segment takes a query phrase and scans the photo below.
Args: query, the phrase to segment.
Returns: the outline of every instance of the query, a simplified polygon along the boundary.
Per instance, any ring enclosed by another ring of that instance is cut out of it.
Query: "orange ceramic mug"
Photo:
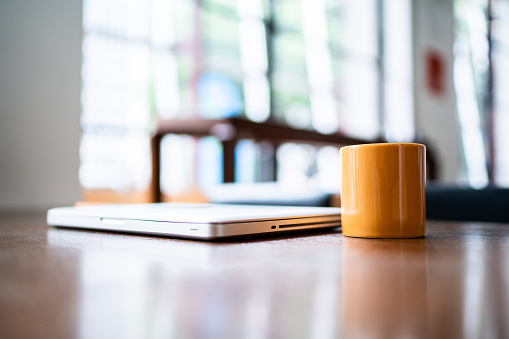
[[[341,194],[342,208],[342,231],[345,236],[372,238],[413,238],[425,236],[426,226],[425,193],[425,145],[410,143],[381,143],[350,146],[341,148],[342,172]]]

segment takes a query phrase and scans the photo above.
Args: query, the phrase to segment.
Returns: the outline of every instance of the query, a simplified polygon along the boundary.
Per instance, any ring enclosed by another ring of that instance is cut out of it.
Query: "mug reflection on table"
[[[427,337],[429,333],[428,322],[428,280],[427,257],[427,243],[425,238],[404,240],[374,240],[350,238],[345,238],[343,244],[343,282],[342,286],[343,304],[343,330],[346,337],[375,338]]]

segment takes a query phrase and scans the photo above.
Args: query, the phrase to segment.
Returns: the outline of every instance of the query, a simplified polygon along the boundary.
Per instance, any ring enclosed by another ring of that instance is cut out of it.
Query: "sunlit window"
[[[412,141],[414,136],[411,47],[411,1],[345,0],[201,0],[83,0],[82,130],[80,180],[84,189],[148,190],[151,178],[150,138],[158,119],[213,119],[238,116],[256,122],[271,122],[325,134],[338,133],[367,140],[385,137],[391,141]],[[294,143],[273,144],[252,140],[248,137],[236,145],[236,182],[278,181],[317,185],[327,191],[337,192],[339,164],[338,148]],[[179,135],[167,135],[161,145],[161,180],[163,193],[173,196],[185,195],[190,189],[205,188],[223,180],[222,145],[215,137],[202,138]]]
[[[270,90],[267,75],[268,68],[267,39],[264,23],[264,13],[262,5],[262,0],[254,0],[250,1],[237,1],[238,14],[240,19],[239,30],[239,43],[240,47],[242,68],[244,73],[243,88],[245,103],[245,112],[247,117],[252,120],[258,122],[262,122],[268,119],[270,114]]]
[[[85,33],[83,43],[82,88],[82,128],[80,180],[83,187],[94,189],[111,189],[119,191],[147,189],[150,181],[150,141],[148,133],[151,121],[150,99],[149,92],[151,80],[151,55],[149,32],[149,14],[147,6],[141,1],[85,1],[83,21]]]
[[[494,178],[497,185],[505,187],[509,187],[509,153],[507,150],[509,146],[509,115],[509,84],[509,37],[507,33],[509,32],[509,1],[493,1],[494,18],[492,34],[493,42],[493,49],[492,60],[494,71],[493,111],[494,127],[494,166]]]
[[[456,36],[454,50],[455,54],[454,69],[454,79],[462,143],[467,177],[469,185],[476,188],[482,188],[488,184],[488,175],[487,166],[488,158],[486,152],[487,148],[485,130],[486,132],[486,121],[488,108],[486,104],[488,68],[488,47],[486,17],[486,9],[487,1],[456,0],[455,4],[456,24]]]
[[[411,142],[415,140],[414,109],[413,91],[412,30],[411,15],[412,11],[411,4],[411,0],[392,0],[384,2],[383,18],[384,22],[383,37],[384,35],[384,80],[383,86],[384,94],[384,112],[383,117],[386,140],[397,142]]]
[[[370,139],[380,137],[382,133],[380,114],[379,80],[381,75],[378,35],[381,29],[377,14],[377,0],[362,0],[360,1],[344,1],[339,8],[341,12],[341,22],[331,34],[333,41],[341,41],[336,47],[341,62],[337,63],[338,85],[337,92],[341,98],[339,110],[340,130],[345,134],[361,138]]]

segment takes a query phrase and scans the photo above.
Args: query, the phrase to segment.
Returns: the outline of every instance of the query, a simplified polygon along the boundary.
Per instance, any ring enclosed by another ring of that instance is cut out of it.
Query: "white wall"
[[[460,142],[459,127],[456,111],[453,78],[453,59],[454,23],[453,0],[413,0],[413,32],[414,54],[414,81],[416,120],[416,129],[418,133],[423,135],[437,156],[439,168],[439,180],[448,183],[458,183],[462,161]],[[445,59],[446,74],[445,93],[440,96],[435,95],[427,89],[425,73],[425,54],[431,49],[438,51]]]
[[[80,196],[78,177],[79,159],[80,75],[82,26],[81,21],[82,3],[78,0],[49,0],[41,1],[19,0],[1,0],[0,5],[0,210],[13,209],[38,209],[74,203]]]

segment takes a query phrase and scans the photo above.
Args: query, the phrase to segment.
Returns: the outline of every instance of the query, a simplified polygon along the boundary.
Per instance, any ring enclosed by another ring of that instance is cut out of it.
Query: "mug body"
[[[341,188],[342,214],[342,224],[343,234],[347,236],[373,238],[414,238],[424,236],[426,231],[425,174],[425,145],[410,143],[382,143],[348,146],[341,148],[342,172]]]

